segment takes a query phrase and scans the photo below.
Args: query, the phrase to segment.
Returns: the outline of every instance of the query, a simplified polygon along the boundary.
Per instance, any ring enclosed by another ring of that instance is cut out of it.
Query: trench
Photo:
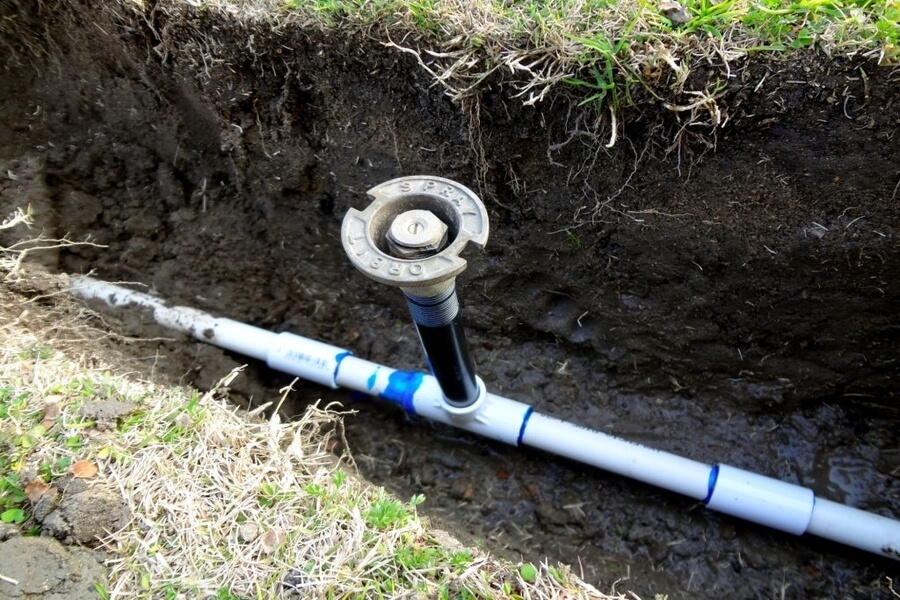
[[[499,75],[474,100],[450,101],[412,58],[361,36],[332,36],[311,30],[269,30],[204,11],[155,13],[152,20],[92,13],[70,2],[43,25],[55,43],[46,53],[29,52],[28,36],[3,48],[0,131],[0,209],[30,204],[47,235],[97,242],[38,255],[52,269],[144,284],[170,300],[262,327],[321,339],[395,368],[426,369],[402,295],[357,274],[341,249],[340,222],[348,208],[366,206],[365,190],[400,175],[433,174],[456,180],[480,192],[491,216],[491,237],[484,252],[471,252],[458,284],[472,356],[488,388],[566,420],[708,463],[723,462],[812,488],[820,496],[900,519],[900,362],[900,308],[897,186],[900,181],[900,71],[867,63],[801,57],[775,65],[747,60],[722,103],[731,125],[691,138],[673,114],[634,115],[616,146],[604,149],[594,112],[562,92],[532,108],[511,97],[512,84]],[[345,419],[347,443],[363,476],[401,496],[426,495],[423,513],[465,541],[514,560],[567,562],[602,590],[618,584],[650,599],[658,592],[672,598],[891,597],[884,578],[897,573],[896,563],[811,538],[796,538],[709,512],[691,501],[536,451],[510,448],[414,418],[368,399],[298,381],[288,411],[298,412],[309,402],[338,402],[355,412]],[[152,376],[207,387],[245,359],[182,338],[131,345]],[[233,389],[250,404],[271,400],[292,379],[253,363]],[[120,324],[127,336],[172,337],[127,314]]]

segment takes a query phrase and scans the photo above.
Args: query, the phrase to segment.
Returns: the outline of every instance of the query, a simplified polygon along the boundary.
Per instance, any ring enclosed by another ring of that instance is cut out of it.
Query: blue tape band
[[[378,395],[380,398],[392,401],[398,403],[407,412],[411,414],[415,414],[415,409],[413,401],[414,396],[423,382],[424,374],[420,372],[406,371],[395,371],[389,377],[388,385],[384,391]]]

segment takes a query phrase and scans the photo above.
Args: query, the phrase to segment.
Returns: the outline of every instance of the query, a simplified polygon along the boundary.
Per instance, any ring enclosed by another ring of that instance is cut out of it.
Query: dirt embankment
[[[696,68],[697,84],[721,77],[726,92],[701,108],[725,124],[712,131],[706,119],[647,104],[620,114],[616,146],[606,148],[610,122],[562,91],[531,108],[512,97],[512,83],[498,72],[461,104],[450,101],[413,57],[366,37],[287,26],[280,29],[162,3],[144,14],[113,15],[68,2],[42,16],[40,29],[4,48],[0,114],[0,203],[4,211],[30,201],[48,232],[101,243],[44,256],[59,270],[144,282],[171,299],[263,327],[321,338],[397,367],[424,367],[400,296],[356,274],[342,253],[338,230],[345,210],[366,205],[365,190],[396,176],[425,173],[455,179],[481,192],[490,211],[492,238],[459,281],[473,355],[488,386],[534,404],[536,409],[709,462],[726,462],[812,487],[827,496],[888,515],[900,515],[897,478],[900,312],[898,235],[900,231],[900,70],[807,55],[778,63],[746,59]],[[525,455],[440,431],[416,430],[392,413],[364,406],[351,441],[369,475],[403,493],[425,491],[436,515],[511,555],[542,553],[584,564],[588,579],[609,581],[633,566],[637,591],[766,598],[777,583],[808,597],[868,594],[888,565],[813,541],[798,541],[698,511],[679,499],[535,453]],[[164,344],[154,364],[155,371],[208,384],[239,358],[191,345]],[[257,396],[283,380],[259,370],[244,391]]]

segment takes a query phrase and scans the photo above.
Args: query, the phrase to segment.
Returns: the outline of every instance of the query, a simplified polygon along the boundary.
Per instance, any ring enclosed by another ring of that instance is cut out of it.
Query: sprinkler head
[[[386,182],[369,190],[372,203],[362,211],[350,209],[344,218],[341,232],[343,246],[353,265],[371,279],[402,289],[405,293],[423,297],[436,296],[452,288],[455,279],[466,267],[466,261],[459,255],[470,243],[482,248],[487,241],[489,230],[487,211],[479,198],[465,186],[445,178],[429,176],[406,176]]]
[[[459,304],[455,288],[455,277],[466,268],[466,261],[458,255],[471,243],[483,248],[488,236],[488,217],[483,203],[470,189],[448,179],[428,176],[395,178],[368,191],[374,201],[362,212],[350,208],[344,218],[341,232],[344,249],[354,266],[371,279],[399,288],[403,291],[431,370],[442,390],[445,408],[454,419],[471,419],[479,412],[487,395],[483,383],[476,375],[473,362],[469,354],[459,313]]]

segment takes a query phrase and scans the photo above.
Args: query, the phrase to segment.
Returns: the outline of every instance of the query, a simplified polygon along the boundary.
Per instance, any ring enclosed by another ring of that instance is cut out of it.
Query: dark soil
[[[608,123],[563,90],[532,108],[513,98],[513,83],[498,74],[460,105],[449,100],[412,58],[363,35],[284,27],[276,32],[203,10],[181,13],[158,2],[144,15],[115,16],[71,2],[47,3],[0,47],[0,206],[5,214],[30,202],[47,233],[100,243],[45,254],[40,258],[60,271],[142,282],[174,301],[266,328],[319,338],[397,368],[426,368],[401,295],[356,273],[342,251],[339,232],[345,210],[367,205],[366,189],[401,175],[432,174],[457,180],[481,193],[490,213],[492,237],[484,253],[473,253],[459,284],[472,354],[489,389],[534,405],[536,410],[709,463],[722,462],[808,486],[821,496],[900,519],[900,284],[900,159],[900,70],[809,54],[775,63],[748,59],[733,65],[719,109],[730,120],[718,130],[687,125],[658,104],[626,110],[616,146],[607,150]],[[404,417],[390,408],[301,383],[295,409],[320,398],[351,403],[360,413],[347,419],[348,442],[365,476],[403,496],[425,493],[424,512],[458,535],[512,559],[566,561],[603,590],[617,581],[648,599],[661,592],[672,598],[891,598],[885,577],[899,575],[898,564],[809,537],[797,538],[711,513],[691,501],[535,451],[510,448]],[[134,346],[155,375],[207,386],[245,359],[185,340]],[[255,365],[237,387],[253,404],[268,399],[291,379]],[[712,64],[697,67],[698,86],[725,73]]]

